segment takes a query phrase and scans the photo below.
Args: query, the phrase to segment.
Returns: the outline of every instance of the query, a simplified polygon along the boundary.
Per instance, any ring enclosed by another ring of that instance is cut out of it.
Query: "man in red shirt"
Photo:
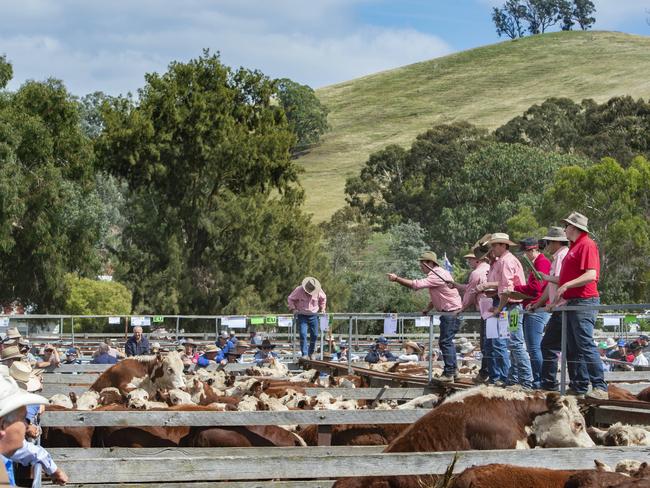
[[[543,360],[542,361],[541,343],[545,327],[550,317],[549,313],[542,309],[527,311],[524,316],[523,323],[523,331],[528,354],[530,358],[533,376],[533,389],[541,389],[541,375]],[[525,257],[539,274],[549,274],[551,267],[551,262],[539,251],[539,243],[537,239],[529,237],[519,242],[519,249],[523,252]],[[546,287],[546,281],[538,280],[534,270],[530,270],[525,284],[515,286],[514,291],[520,294],[524,300],[522,304],[524,308],[541,297]]]
[[[573,212],[563,221],[566,225],[565,230],[567,237],[571,243],[569,251],[564,259],[560,273],[556,300],[557,304],[563,299],[567,300],[567,306],[585,307],[585,310],[565,312],[567,316],[567,346],[578,359],[584,361],[587,367],[588,381],[592,383],[592,391],[586,395],[598,399],[608,399],[607,387],[597,347],[593,339],[593,332],[597,315],[597,310],[588,308],[600,304],[599,294],[597,288],[600,272],[600,261],[598,248],[595,242],[589,237],[588,222],[587,217],[577,212]],[[585,383],[587,378],[578,378],[577,383]]]

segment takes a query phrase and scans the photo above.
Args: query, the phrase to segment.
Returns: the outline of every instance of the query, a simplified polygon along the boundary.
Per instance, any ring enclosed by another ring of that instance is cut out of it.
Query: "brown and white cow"
[[[575,399],[563,397],[556,393],[545,395],[541,393],[529,394],[484,386],[480,386],[450,396],[437,407],[409,427],[387,446],[384,452],[416,452],[527,448],[536,447],[591,447],[595,445],[585,430],[585,422],[577,407]],[[401,477],[349,478],[337,481],[336,487],[370,487],[417,488],[420,484],[412,477]]]
[[[650,431],[646,426],[636,425],[627,425],[617,422],[605,430],[600,429],[593,427],[588,428],[588,432],[596,444],[608,446],[650,446]]]
[[[491,464],[480,466],[475,466],[465,470],[453,479],[450,488],[549,488],[563,488],[568,479],[579,471],[573,470],[559,470],[530,467],[523,467],[505,464]]]
[[[144,356],[133,358],[127,358],[103,372],[90,388],[90,389],[100,393],[104,388],[115,387],[124,395],[137,388],[145,389],[152,398],[158,390],[181,389],[185,388],[183,369],[183,363],[178,352],[173,351],[164,356],[159,355],[153,356]]]

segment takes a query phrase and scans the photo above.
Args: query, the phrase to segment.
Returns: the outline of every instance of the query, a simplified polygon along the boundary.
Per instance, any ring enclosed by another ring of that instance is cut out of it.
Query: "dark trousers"
[[[440,316],[440,327],[439,346],[443,356],[444,367],[443,374],[447,376],[454,376],[457,370],[456,351],[453,340],[460,327],[460,320],[458,317],[448,316]]]
[[[559,389],[557,380],[558,366],[558,358],[561,352],[561,342],[562,312],[554,312],[547,323],[541,343],[542,362],[541,379],[541,388],[545,390],[553,390],[555,391]],[[579,361],[573,348],[569,349],[567,343],[567,368],[569,379],[569,386],[577,392],[584,393],[588,391],[588,383],[583,380],[588,375],[584,361]],[[567,319],[567,329],[570,327]]]
[[[305,315],[299,314],[297,317],[297,323],[299,328],[301,352],[302,356],[313,355],[318,336],[319,320],[318,315]],[[309,330],[309,345],[307,341],[307,333]]]
[[[481,319],[479,335],[479,345],[481,352],[481,366],[478,374],[482,378],[488,378],[489,375],[488,370],[488,357],[486,353],[486,346],[485,337],[486,323],[484,319]]]

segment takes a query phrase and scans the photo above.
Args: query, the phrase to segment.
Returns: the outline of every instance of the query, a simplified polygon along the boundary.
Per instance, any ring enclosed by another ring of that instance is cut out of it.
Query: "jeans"
[[[561,336],[562,312],[554,312],[551,316],[547,324],[541,343],[541,352],[543,360],[541,375],[541,388],[545,390],[558,391],[558,386],[557,376],[558,374],[558,358],[561,352]],[[583,361],[578,361],[574,351],[567,350],[567,370],[569,378],[569,386],[575,391],[579,393],[586,393],[588,389],[588,382],[584,381],[587,376],[586,366]]]
[[[523,332],[523,309],[521,304],[507,305],[505,308],[509,313],[516,310],[519,314],[518,321],[518,326],[516,331],[510,333],[510,337],[508,341],[508,347],[511,357],[511,366],[508,379],[508,384],[513,384],[517,383],[526,388],[532,388],[533,384],[533,379],[530,358],[526,350]]]
[[[314,353],[318,336],[319,320],[318,315],[305,315],[299,314],[297,317],[297,323],[299,327],[301,353],[303,357]],[[309,328],[309,346],[307,343],[307,332]]]
[[[498,381],[505,382],[508,380],[508,374],[511,364],[508,349],[508,339],[503,338],[491,339],[485,338],[485,344],[489,382],[493,384]],[[493,304],[496,307],[499,303],[499,299],[494,297]]]
[[[584,369],[576,371],[578,375],[575,381],[583,383],[586,382],[591,382],[593,388],[607,391],[607,385],[604,379],[604,372],[602,366],[602,362],[596,345],[593,340],[593,330],[595,325],[597,314],[597,310],[590,310],[571,311],[565,312],[567,315],[567,348],[577,356],[577,360],[585,363],[587,376]],[[568,301],[568,306],[588,306],[601,304],[599,298],[576,299],[572,299]]]
[[[486,328],[486,323],[484,319],[481,319],[480,327],[479,340],[479,345],[481,352],[481,366],[478,375],[482,378],[489,378],[488,359],[486,352],[486,340],[485,336]]]
[[[538,310],[534,312],[528,312],[524,314],[523,323],[523,329],[524,337],[531,365],[533,377],[533,388],[539,389],[541,384],[541,373],[543,360],[541,350],[541,343],[545,326],[549,320],[550,314],[542,310]]]
[[[446,376],[454,376],[457,370],[456,351],[453,341],[455,335],[458,331],[460,327],[460,320],[458,317],[450,316],[440,316],[440,328],[439,345],[443,358],[444,365],[443,374]]]

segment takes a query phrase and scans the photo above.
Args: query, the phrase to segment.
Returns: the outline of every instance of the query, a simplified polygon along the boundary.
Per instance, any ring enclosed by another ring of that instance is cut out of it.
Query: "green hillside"
[[[301,178],[307,194],[307,211],[313,213],[316,221],[323,221],[344,204],[344,184],[347,177],[356,174],[370,153],[392,143],[409,146],[415,136],[435,124],[464,120],[486,128],[494,128],[521,113],[531,105],[550,97],[568,97],[578,101],[589,97],[601,102],[618,95],[650,98],[650,38],[612,32],[561,32],[529,37],[483,47],[379,73],[317,90],[317,94],[330,110],[329,121],[332,128],[324,137],[321,145],[299,160],[305,171]]]

